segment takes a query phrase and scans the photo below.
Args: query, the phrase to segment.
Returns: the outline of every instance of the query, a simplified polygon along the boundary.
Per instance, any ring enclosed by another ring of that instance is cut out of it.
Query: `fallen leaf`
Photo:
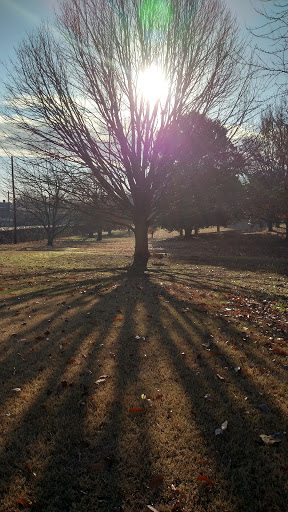
[[[225,420],[219,429],[218,427],[215,431],[215,435],[219,435],[223,434],[224,430],[226,430],[228,425],[227,419],[226,422]]]
[[[204,476],[199,476],[197,479],[197,481],[203,481],[211,485],[211,486],[215,486],[214,482],[211,481],[211,480]]]
[[[141,413],[145,411],[145,409],[143,408],[130,408],[129,411],[130,413],[134,413],[138,414],[136,413]]]
[[[278,347],[274,347],[272,350],[272,351],[273,354],[286,355],[284,356],[288,355],[288,353],[287,352],[283,350]]]
[[[108,377],[108,375],[102,375],[102,377],[101,375],[95,383],[96,384],[98,385],[106,382],[106,380]]]
[[[154,506],[148,505],[147,504],[147,508],[152,512],[158,512],[158,510],[153,507]]]
[[[104,464],[99,462],[100,463],[94,464],[89,464],[88,463],[87,468],[97,471],[101,472],[104,471],[105,467],[105,465]]]
[[[13,388],[12,391],[19,392],[21,391],[21,388],[15,387],[17,388]]]
[[[32,469],[30,465],[29,465],[26,461],[25,466],[29,473],[35,477],[37,476],[36,474]]]
[[[71,363],[75,362],[76,359],[74,358],[72,358],[68,360],[67,359],[66,364],[73,364]]]
[[[260,436],[262,440],[265,444],[269,445],[281,442],[281,435],[278,433],[274,433],[276,434],[269,435],[261,434]]]
[[[213,395],[207,394],[203,397],[209,401],[214,401],[218,402],[219,400],[215,397]]]
[[[196,462],[200,464],[206,463],[206,460],[204,459],[200,459]]]
[[[31,501],[24,498],[18,498],[17,500],[18,504],[23,505],[21,506],[26,507],[30,508],[32,506],[32,502]]]
[[[97,384],[98,385],[106,382],[106,379],[104,378],[100,378],[94,382],[96,383],[94,384]]]

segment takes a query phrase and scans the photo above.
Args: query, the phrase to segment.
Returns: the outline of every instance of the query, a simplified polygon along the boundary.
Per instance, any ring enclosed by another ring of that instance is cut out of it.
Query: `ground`
[[[259,233],[205,233],[188,241],[180,240],[176,233],[158,232],[150,242],[153,256],[144,275],[131,274],[127,268],[132,262],[134,238],[126,236],[107,237],[102,240],[61,239],[52,250],[39,243],[1,247],[0,258],[1,287],[0,294],[1,319],[0,334],[1,382],[0,511],[37,510],[48,512],[134,512],[138,511],[229,512],[286,512],[288,491],[287,392],[288,366],[287,271],[288,244],[275,234]],[[168,253],[161,260],[157,253]]]

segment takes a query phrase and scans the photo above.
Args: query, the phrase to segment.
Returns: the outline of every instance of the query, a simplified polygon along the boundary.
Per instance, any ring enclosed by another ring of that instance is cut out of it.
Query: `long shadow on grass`
[[[241,510],[262,512],[268,510],[284,512],[286,476],[281,470],[285,463],[285,435],[278,446],[266,446],[260,442],[259,434],[285,430],[285,420],[281,409],[276,407],[266,415],[259,408],[254,413],[251,404],[270,403],[271,397],[255,379],[234,372],[235,362],[229,346],[219,340],[218,354],[209,353],[206,346],[212,335],[225,331],[232,339],[241,334],[224,319],[215,319],[192,302],[172,296],[167,289],[148,277],[128,276],[124,273],[115,277],[114,282],[103,280],[104,288],[98,295],[71,296],[69,300],[69,318],[64,332],[60,332],[60,312],[58,334],[48,340],[41,340],[38,350],[28,354],[22,375],[22,392],[7,391],[5,410],[6,415],[4,429],[7,440],[0,457],[4,511],[15,511],[18,499],[31,499],[39,508],[48,512],[62,512],[94,510],[101,512],[145,510],[147,504],[152,504],[160,511],[182,506],[183,510],[235,512]],[[221,435],[215,437],[214,430],[228,420],[228,429]],[[246,349],[256,365],[264,363],[259,355]],[[16,349],[6,357],[9,368],[16,354]],[[201,474],[214,482],[214,486],[197,479]],[[220,380],[216,373],[224,375],[225,381]],[[15,383],[15,374],[9,385]],[[63,343],[64,351],[58,349]]]

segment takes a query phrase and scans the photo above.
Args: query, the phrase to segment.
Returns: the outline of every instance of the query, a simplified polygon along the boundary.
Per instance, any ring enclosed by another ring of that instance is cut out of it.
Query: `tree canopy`
[[[211,225],[224,225],[239,212],[239,205],[242,188],[238,176],[242,171],[243,161],[241,155],[229,139],[227,133],[227,129],[218,122],[196,112],[192,112],[181,120],[179,125],[174,128],[175,132],[170,134],[171,140],[170,147],[175,152],[174,175],[171,185],[165,196],[166,205],[160,218],[163,225],[171,229],[184,229],[186,237],[189,237],[192,230]]]

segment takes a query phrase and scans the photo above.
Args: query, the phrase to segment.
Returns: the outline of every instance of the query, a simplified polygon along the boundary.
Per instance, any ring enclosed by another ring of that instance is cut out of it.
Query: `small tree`
[[[40,225],[44,228],[47,238],[47,246],[53,246],[54,239],[58,236],[66,229],[71,222],[72,218],[71,211],[67,209],[66,201],[67,197],[64,186],[62,174],[59,174],[59,170],[55,169],[50,162],[41,165],[26,161],[25,168],[18,169],[17,178],[17,202]]]

